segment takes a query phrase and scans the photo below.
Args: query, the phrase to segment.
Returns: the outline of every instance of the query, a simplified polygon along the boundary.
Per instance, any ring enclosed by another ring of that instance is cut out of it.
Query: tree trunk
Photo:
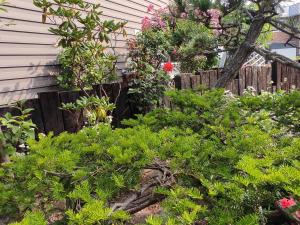
[[[259,37],[265,23],[265,19],[263,16],[259,16],[254,18],[251,24],[245,39],[235,52],[235,54],[226,61],[224,68],[221,72],[221,76],[219,80],[217,82],[215,86],[217,88],[225,88],[227,84],[229,84],[236,76],[242,66],[253,51],[253,46]]]

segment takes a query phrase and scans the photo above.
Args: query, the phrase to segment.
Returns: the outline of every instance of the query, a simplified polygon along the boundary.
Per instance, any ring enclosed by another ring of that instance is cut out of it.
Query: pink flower
[[[152,25],[151,22],[150,18],[146,16],[146,18],[145,16],[142,20],[142,31],[144,31],[150,29]]]
[[[296,205],[296,203],[294,199],[293,198],[287,199],[288,198],[284,198],[280,200],[279,201],[280,206],[284,209],[289,208]]]
[[[158,22],[159,27],[161,28],[165,28],[166,27],[166,23],[161,19],[159,19]]]
[[[163,18],[157,17],[152,17],[151,22],[152,27],[155,28],[164,28],[166,27],[166,23],[161,19]]]
[[[221,11],[217,9],[211,9],[207,10],[208,15],[213,19],[215,20],[219,20],[219,18],[221,15]]]
[[[153,4],[151,4],[147,7],[147,11],[148,13],[153,12],[154,8]]]
[[[208,10],[207,11],[207,12],[210,17],[210,24],[214,29],[215,34],[219,34],[221,31],[220,26],[221,28],[220,23],[220,21],[221,11],[217,9],[210,9]]]
[[[170,62],[168,62],[164,64],[163,69],[166,73],[169,73],[173,71],[174,67],[174,65]]]

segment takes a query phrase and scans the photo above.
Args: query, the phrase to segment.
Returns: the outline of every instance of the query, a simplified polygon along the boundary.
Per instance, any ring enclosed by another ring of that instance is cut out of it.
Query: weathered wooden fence
[[[58,134],[64,131],[74,132],[78,129],[78,125],[75,114],[60,109],[62,103],[74,102],[82,94],[78,91],[67,91],[59,92],[50,92],[40,93],[38,98],[26,102],[25,106],[33,108],[32,119],[38,128],[38,132],[47,133],[51,131]],[[232,93],[241,95],[246,88],[250,86],[256,89],[258,93],[265,91],[273,92],[280,89],[287,91],[294,89],[300,89],[300,70],[276,63],[271,66],[261,67],[245,67],[240,70],[237,76],[227,87]],[[112,102],[116,102],[116,108],[113,113],[114,118],[113,123],[114,127],[119,127],[122,119],[132,117],[135,113],[134,108],[128,101],[127,91],[128,92],[127,82],[125,79],[124,82],[102,85]],[[214,86],[217,80],[220,76],[220,70],[202,71],[199,75],[185,74],[174,78],[176,88],[181,89],[193,88],[194,89],[200,85],[203,85],[210,88]],[[0,108],[0,116],[9,111],[16,115],[12,108]],[[94,88],[93,92],[100,97],[102,93],[99,86]],[[83,124],[82,120],[79,121]]]
[[[246,88],[250,86],[256,89],[259,93],[262,91],[273,91],[274,88],[272,82],[272,78],[271,67],[255,67],[245,67],[239,70],[237,77],[225,88],[235,94],[241,95]],[[193,89],[201,85],[211,88],[215,85],[217,81],[220,76],[220,70],[210,70],[208,71],[202,71],[199,75],[183,74],[179,77],[175,77],[175,83],[176,87],[180,89],[193,88]]]
[[[24,107],[28,108],[32,108],[35,110],[32,113],[31,118],[36,125],[38,133],[47,133],[51,131],[55,134],[58,134],[64,131],[75,132],[78,128],[78,115],[61,109],[62,103],[75,102],[79,97],[83,95],[80,91],[56,91],[52,92],[48,92],[40,93],[37,99],[27,100]],[[132,117],[133,112],[127,99],[128,88],[125,82],[118,82],[120,83],[104,84],[103,88],[110,99],[111,102],[116,102],[116,108],[113,113],[113,125],[119,128],[121,119]],[[0,116],[5,114],[6,112],[10,112],[14,115],[17,115],[19,113],[14,108],[8,107],[0,108]],[[91,92],[100,96],[104,93],[100,90],[100,86],[96,86]],[[83,125],[83,119],[79,120],[79,125]]]
[[[252,66],[241,68],[237,76],[226,88],[228,90],[235,94],[241,95],[247,87],[253,87],[259,94],[262,91],[266,91],[273,92],[277,90],[284,90],[288,92],[292,90],[296,89],[300,90],[300,70],[295,68],[290,67],[279,63],[273,63],[272,66]],[[175,78],[175,86],[179,89],[195,88],[201,85],[205,86],[210,88],[213,87],[220,76],[220,70],[216,69],[217,70],[209,70],[200,72],[198,75],[187,74],[183,74]]]

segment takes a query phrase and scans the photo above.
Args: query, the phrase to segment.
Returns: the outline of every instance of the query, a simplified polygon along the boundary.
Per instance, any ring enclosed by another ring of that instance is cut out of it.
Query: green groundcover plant
[[[31,138],[35,138],[35,130],[36,126],[30,118],[33,109],[29,108],[25,108],[24,105],[25,101],[21,101],[16,103],[10,106],[17,112],[17,115],[13,115],[12,113],[8,112],[3,115],[0,119],[0,164],[3,162],[9,161],[9,156],[15,153],[17,149],[19,152],[23,152],[27,150],[26,141]]]
[[[127,207],[130,203],[125,196],[138,196],[145,187],[141,173],[144,169],[155,168],[161,165],[162,175],[156,177],[155,187],[149,196],[159,196],[158,200],[162,208],[160,214],[149,216],[144,223],[149,225],[174,224],[238,224],[242,225],[269,224],[296,224],[299,207],[300,187],[300,139],[299,135],[300,103],[300,92],[284,93],[264,93],[258,97],[249,90],[241,97],[236,97],[222,90],[204,91],[187,91],[172,91],[167,93],[172,101],[172,109],[157,109],[146,115],[124,122],[129,128],[112,130],[109,125],[99,125],[84,129],[76,134],[64,133],[56,137],[52,135],[40,136],[39,141],[30,140],[29,144],[30,152],[26,155],[15,155],[10,162],[1,166],[0,173],[0,215],[6,215],[13,221],[22,221],[14,225],[41,224],[131,224],[131,215],[134,211]],[[172,182],[166,183],[162,182],[165,177],[172,177]],[[128,202],[117,207],[118,202]]]

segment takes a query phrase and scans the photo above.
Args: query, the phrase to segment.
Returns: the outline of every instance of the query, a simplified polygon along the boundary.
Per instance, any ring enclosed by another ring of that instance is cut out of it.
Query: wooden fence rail
[[[266,91],[273,92],[277,90],[283,90],[288,92],[295,89],[300,90],[300,70],[295,68],[290,67],[279,63],[275,63],[270,66],[252,66],[241,68],[237,76],[226,88],[228,90],[237,95],[242,95],[244,91],[248,87],[253,87],[259,93]],[[187,74],[183,74],[175,78],[175,84],[176,88],[180,89],[195,88],[200,85],[207,86],[205,87],[211,88],[215,85],[217,80],[220,76],[220,72],[217,68],[216,70],[201,71],[198,75]]]
[[[271,67],[245,67],[240,70],[236,78],[228,85],[227,85],[226,89],[237,95],[241,95],[246,88],[250,86],[252,87],[260,93],[263,91],[273,91],[273,85],[271,81],[272,79]],[[181,89],[185,89],[190,88],[194,89],[200,85],[207,86],[205,87],[211,88],[215,85],[220,76],[220,70],[208,70],[210,71],[205,71],[199,72],[201,73],[197,75],[187,74],[183,74],[175,78],[175,84],[176,88]]]
[[[80,117],[80,112],[78,115],[60,109],[62,103],[75,102],[82,94],[78,91],[66,91],[60,92],[59,91],[40,93],[37,99],[33,99],[26,102],[25,107],[33,108],[32,119],[38,128],[38,132],[47,133],[51,131],[58,134],[64,131],[75,132],[78,128],[77,118],[83,125],[83,121]],[[257,90],[257,92],[266,91],[273,92],[280,89],[287,91],[294,89],[300,89],[300,70],[276,63],[271,66],[259,67],[245,67],[240,70],[237,77],[225,88],[235,94],[242,95],[245,89],[250,86]],[[113,125],[118,128],[121,124],[120,121],[125,118],[130,118],[135,114],[134,107],[129,103],[127,93],[128,92],[127,81],[123,82],[102,85],[113,103],[117,98],[116,107],[113,113]],[[176,88],[181,89],[195,88],[201,85],[212,88],[220,76],[220,70],[201,71],[198,75],[186,74],[182,74],[174,79]],[[0,108],[0,116],[7,112],[17,113],[11,108]],[[101,91],[99,86],[94,88],[93,92],[101,97]]]
[[[56,91],[52,92],[48,92],[40,93],[37,99],[33,99],[26,101],[24,107],[34,109],[31,116],[32,121],[36,124],[38,133],[47,133],[52,132],[56,135],[64,131],[75,132],[83,125],[82,112],[72,113],[61,109],[62,103],[75,102],[79,97],[83,95],[80,91]],[[123,119],[132,117],[133,112],[127,99],[128,88],[123,81],[118,83],[106,84],[103,86],[111,102],[116,102],[116,108],[113,113],[113,125],[120,128],[120,121]],[[6,112],[10,112],[14,115],[19,114],[14,108],[8,107],[4,108],[0,108],[0,116],[4,115]],[[96,86],[92,92],[96,95],[101,96],[100,86]]]

